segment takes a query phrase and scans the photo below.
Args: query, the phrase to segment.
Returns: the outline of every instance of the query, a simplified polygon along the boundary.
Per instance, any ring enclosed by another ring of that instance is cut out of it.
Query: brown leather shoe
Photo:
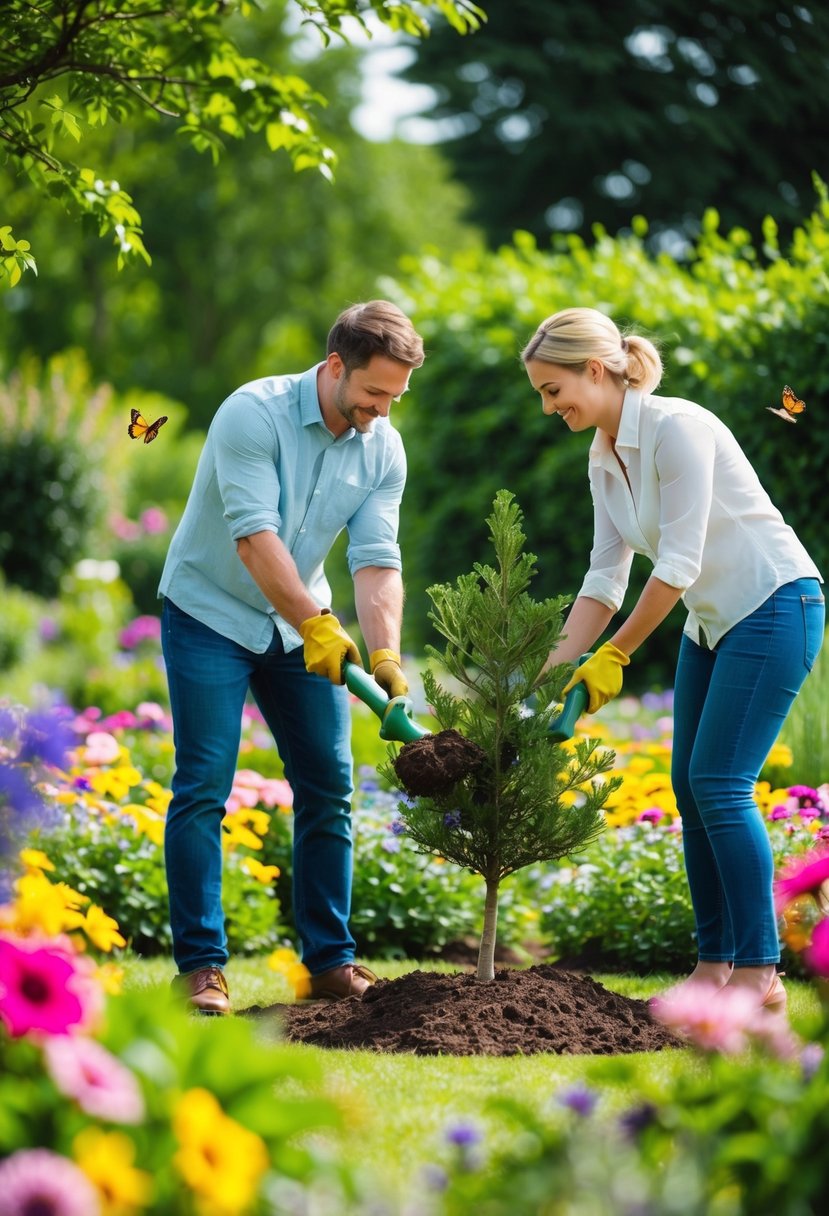
[[[308,1000],[340,1000],[355,996],[362,997],[366,990],[377,981],[377,976],[366,967],[356,964],[347,964],[310,977],[310,990]]]
[[[171,986],[174,991],[184,996],[187,1004],[192,1011],[207,1015],[225,1015],[231,1013],[231,1008],[227,983],[221,969],[215,966],[200,969],[196,971],[175,977]]]

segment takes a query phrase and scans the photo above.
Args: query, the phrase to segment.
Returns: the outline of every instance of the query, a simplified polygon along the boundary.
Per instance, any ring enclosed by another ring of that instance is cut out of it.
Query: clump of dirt
[[[406,743],[392,762],[396,774],[406,792],[413,796],[434,797],[449,793],[461,780],[480,771],[487,764],[487,756],[482,748],[453,729],[449,729]]]
[[[396,980],[378,981],[360,998],[353,997],[342,1001],[249,1008],[246,1014],[277,1022],[289,1040],[333,1048],[354,1048],[425,1055],[478,1055],[503,1056],[540,1053],[609,1055],[685,1046],[664,1027],[651,1019],[646,1002],[614,994],[595,981],[542,963],[525,970],[499,969],[491,983],[479,983],[471,973],[441,974],[416,970]]]

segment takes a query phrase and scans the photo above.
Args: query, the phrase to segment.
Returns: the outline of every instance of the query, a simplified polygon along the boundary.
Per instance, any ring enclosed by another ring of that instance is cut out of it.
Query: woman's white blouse
[[[634,551],[648,556],[654,565],[653,574],[667,584],[682,589],[682,599],[689,612],[684,631],[697,643],[713,647],[731,627],[758,608],[778,587],[804,576],[823,579],[806,551],[771,500],[732,433],[716,415],[694,403],[678,398],[656,397],[629,390],[625,394],[615,455],[608,434],[598,429],[591,447],[589,474],[594,507],[594,541],[588,572],[578,595],[594,598],[616,611],[622,606]]]

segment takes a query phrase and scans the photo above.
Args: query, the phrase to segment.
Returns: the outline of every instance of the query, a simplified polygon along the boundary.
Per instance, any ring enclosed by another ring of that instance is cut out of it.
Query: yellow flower
[[[302,999],[310,995],[310,973],[294,951],[288,948],[279,948],[268,957],[267,964],[269,968],[284,976],[288,982],[293,987],[296,999]]]
[[[235,815],[226,815],[221,824],[225,830],[223,840],[224,847],[229,852],[239,846],[255,849],[263,849],[262,839],[238,821]]]
[[[149,1203],[152,1195],[152,1177],[148,1172],[134,1168],[135,1146],[130,1138],[121,1132],[105,1132],[96,1127],[88,1127],[77,1135],[73,1142],[73,1155],[79,1167],[97,1189],[101,1200],[104,1216],[128,1216]]]
[[[124,968],[113,962],[107,962],[96,967],[95,974],[96,978],[106,994],[113,996],[120,995],[123,990],[123,984],[125,972]]]
[[[130,817],[135,821],[136,832],[140,835],[145,835],[155,844],[160,847],[163,843],[164,837],[165,823],[163,815],[140,804],[134,803],[128,803],[121,808],[121,814]]]
[[[225,1114],[213,1094],[203,1088],[188,1090],[178,1101],[173,1114],[173,1129],[180,1146],[174,1157],[176,1167],[199,1201],[200,1210],[207,1216],[236,1216],[247,1211],[256,1197],[260,1180],[268,1166],[267,1149],[261,1138]]]
[[[643,774],[649,772],[653,769],[653,761],[642,755],[634,755],[629,761],[624,772],[632,774]]]
[[[88,898],[75,891],[63,883],[52,883],[41,871],[31,871],[17,879],[14,885],[16,897],[11,907],[10,922],[3,926],[24,934],[37,930],[49,937],[84,926],[84,915],[79,910],[83,904],[88,903]]]
[[[96,905],[91,905],[87,911],[82,927],[84,931],[95,946],[106,953],[110,952],[114,946],[122,947],[126,945],[126,939],[120,933],[117,921],[105,913],[103,909]]]
[[[20,852],[19,856],[21,861],[28,871],[41,871],[45,870],[54,871],[55,867],[44,852],[33,848],[23,848]]]
[[[791,748],[785,744],[777,742],[772,747],[765,761],[766,765],[782,767],[791,767],[793,764],[793,756]]]
[[[245,857],[242,862],[242,867],[254,878],[264,885],[270,885],[280,874],[280,870],[278,866],[272,865],[265,865],[252,857]]]
[[[89,775],[89,781],[96,793],[102,796],[109,796],[117,801],[125,797],[133,786],[138,785],[142,779],[142,774],[134,767],[130,765],[120,765],[111,769],[94,772]]]

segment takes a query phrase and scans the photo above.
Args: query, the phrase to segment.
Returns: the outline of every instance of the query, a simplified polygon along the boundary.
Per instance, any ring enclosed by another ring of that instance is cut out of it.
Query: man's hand
[[[363,667],[358,646],[342,627],[339,621],[327,608],[319,614],[308,618],[298,626],[304,643],[304,656],[306,668],[309,672],[327,677],[333,684],[340,685],[344,683],[342,668],[346,660]]]
[[[379,649],[370,654],[370,670],[376,681],[386,692],[390,698],[407,695],[409,687],[401,667],[401,660],[400,655],[390,649]]]
[[[570,680],[563,690],[564,696],[579,682],[584,682],[589,694],[588,713],[595,712],[620,693],[622,686],[622,668],[630,664],[630,658],[608,641],[601,646],[591,658],[577,668]]]

